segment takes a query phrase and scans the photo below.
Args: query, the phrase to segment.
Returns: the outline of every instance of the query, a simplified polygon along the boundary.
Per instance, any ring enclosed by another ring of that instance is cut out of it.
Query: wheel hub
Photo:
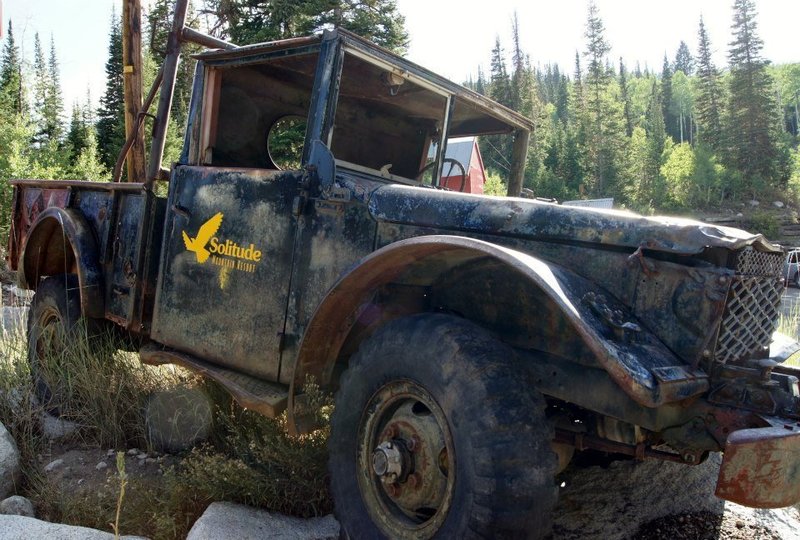
[[[372,467],[375,474],[380,477],[383,482],[395,482],[400,478],[404,476],[404,461],[406,461],[400,448],[402,444],[395,441],[384,441],[374,451],[372,455]]]
[[[415,383],[396,381],[378,391],[367,409],[362,434],[363,445],[359,453],[359,461],[369,472],[370,479],[361,476],[363,492],[368,506],[382,507],[381,513],[392,515],[393,536],[404,537],[405,531],[435,528],[445,517],[451,501],[453,485],[451,440],[446,420],[439,406],[427,392]]]

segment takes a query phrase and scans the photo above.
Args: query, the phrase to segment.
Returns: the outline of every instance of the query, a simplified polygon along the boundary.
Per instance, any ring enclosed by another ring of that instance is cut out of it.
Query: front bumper
[[[763,508],[778,508],[800,503],[800,421],[787,421],[781,425],[735,431],[727,439],[715,494],[721,498],[750,507]]]

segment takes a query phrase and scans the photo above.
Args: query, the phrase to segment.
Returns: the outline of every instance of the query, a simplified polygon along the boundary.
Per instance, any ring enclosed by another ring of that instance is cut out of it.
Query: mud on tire
[[[513,350],[473,323],[447,315],[425,314],[393,321],[371,336],[351,359],[336,397],[330,442],[329,468],[336,513],[346,538],[439,538],[544,537],[549,533],[551,513],[557,495],[553,478],[557,459],[551,449],[552,429],[544,417],[544,400],[513,367]]]

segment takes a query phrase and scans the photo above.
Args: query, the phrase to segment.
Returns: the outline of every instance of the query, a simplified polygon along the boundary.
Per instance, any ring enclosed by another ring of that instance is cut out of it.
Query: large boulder
[[[14,440],[2,424],[0,424],[0,499],[4,499],[13,493],[21,478],[20,458],[18,449]]]
[[[114,535],[110,533],[83,527],[49,523],[28,517],[0,515],[0,540],[27,540],[43,538],[62,540],[114,540]],[[122,536],[126,540],[134,540],[142,537]]]
[[[35,511],[32,502],[28,499],[21,496],[15,495],[0,501],[0,514],[9,515],[13,515],[31,517],[35,517]]]
[[[219,502],[211,504],[202,516],[197,520],[187,536],[187,540],[216,540],[222,538],[235,538],[239,540],[334,540],[339,538],[339,525],[332,515],[319,518],[301,519],[227,502]]]

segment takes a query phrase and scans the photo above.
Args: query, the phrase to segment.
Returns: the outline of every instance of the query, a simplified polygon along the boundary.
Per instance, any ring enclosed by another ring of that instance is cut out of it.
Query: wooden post
[[[125,107],[125,119],[126,139],[137,125],[137,116],[141,110],[142,104],[142,66],[141,43],[141,9],[140,0],[123,0],[122,30],[123,34],[123,72]],[[130,149],[127,159],[127,181],[132,182],[144,182],[146,173],[144,138],[144,128],[140,127],[139,132]]]
[[[512,167],[509,176],[507,195],[516,197],[520,196],[521,191],[524,178],[524,173],[526,164],[529,141],[530,141],[530,131],[520,129],[515,132],[515,138],[512,153]]]

